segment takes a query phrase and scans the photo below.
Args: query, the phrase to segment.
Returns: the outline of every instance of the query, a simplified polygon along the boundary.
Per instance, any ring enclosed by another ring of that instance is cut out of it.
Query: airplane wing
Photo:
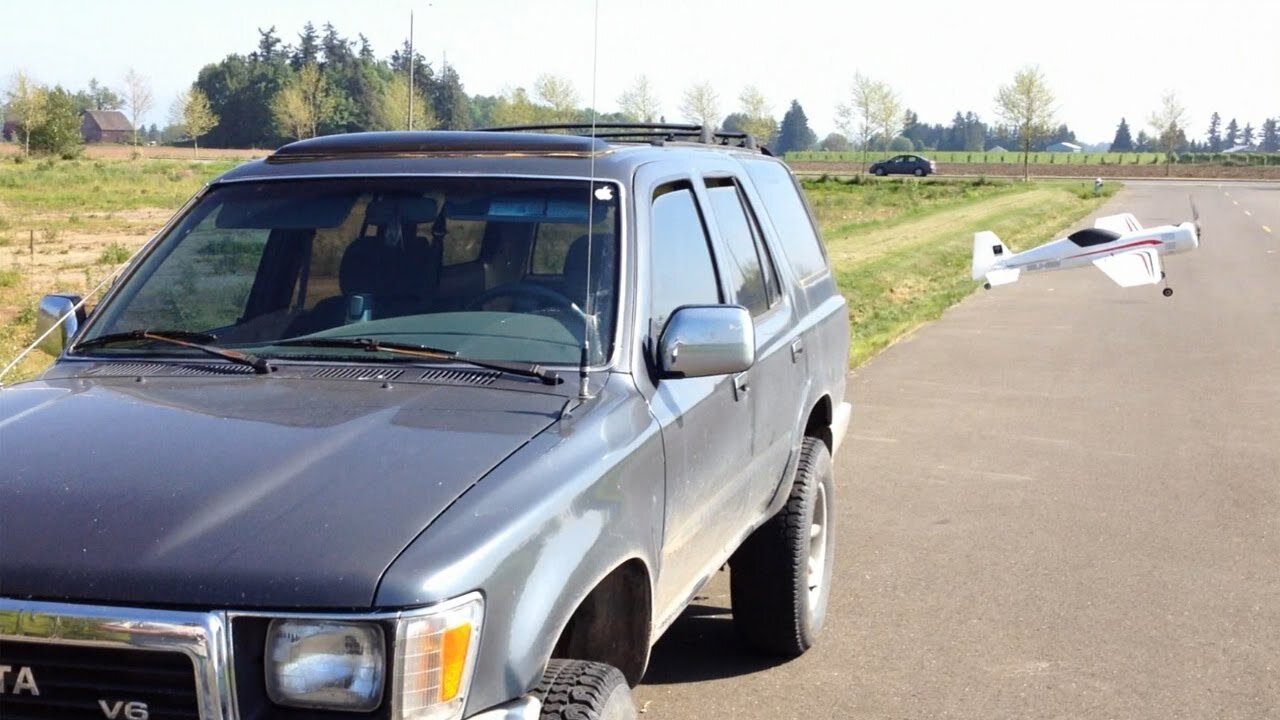
[[[1135,232],[1142,229],[1142,226],[1132,213],[1123,213],[1121,214],[1100,217],[1096,219],[1094,227],[1113,231],[1123,235],[1131,232]]]
[[[1158,252],[1151,249],[1139,249],[1094,260],[1093,264],[1101,270],[1120,287],[1130,287],[1149,284],[1156,284],[1164,278]]]

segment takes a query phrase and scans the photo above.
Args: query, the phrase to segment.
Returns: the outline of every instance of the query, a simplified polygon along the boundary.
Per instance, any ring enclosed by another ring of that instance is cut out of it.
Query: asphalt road
[[[1154,718],[1280,718],[1280,185],[1131,182],[1102,211],[1133,211],[1146,226],[1189,219],[1189,195],[1202,213],[1203,244],[1198,251],[1164,258],[1173,297],[1165,299],[1155,287],[1121,289],[1092,267],[1026,276],[1017,284],[978,293],[851,374],[848,391],[856,414],[838,466],[837,562],[828,624],[819,645],[797,660],[781,663],[742,652],[732,632],[726,577],[720,575],[657,645],[647,677],[634,693],[645,718]]]

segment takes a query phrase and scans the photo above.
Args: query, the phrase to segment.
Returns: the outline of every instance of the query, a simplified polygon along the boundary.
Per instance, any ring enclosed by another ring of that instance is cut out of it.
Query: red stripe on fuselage
[[[1096,254],[1116,252],[1121,250],[1148,245],[1154,245],[1158,246],[1163,243],[1157,239],[1147,239],[1107,249],[1083,253],[1063,258],[1064,260],[1085,257]]]

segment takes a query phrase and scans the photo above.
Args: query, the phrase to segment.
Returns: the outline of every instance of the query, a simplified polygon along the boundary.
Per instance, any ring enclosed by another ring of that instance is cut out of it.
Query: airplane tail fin
[[[974,234],[972,266],[972,279],[977,280],[983,279],[992,286],[1016,282],[1021,270],[1002,268],[1003,261],[1012,254],[994,232],[982,231]]]

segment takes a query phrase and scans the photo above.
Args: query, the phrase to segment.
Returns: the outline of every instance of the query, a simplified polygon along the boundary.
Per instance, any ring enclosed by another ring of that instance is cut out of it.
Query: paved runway
[[[1025,276],[1019,283],[974,295],[851,375],[848,392],[856,413],[838,463],[837,564],[828,626],[819,646],[798,660],[780,664],[740,651],[729,621],[726,577],[718,577],[658,645],[646,681],[634,692],[646,718],[1153,718],[1280,718],[1280,185],[1132,182],[1102,212],[1133,211],[1146,226],[1190,219],[1189,195],[1200,208],[1203,237],[1199,251],[1165,258],[1173,298],[1163,298],[1156,287],[1120,289],[1093,268]]]

